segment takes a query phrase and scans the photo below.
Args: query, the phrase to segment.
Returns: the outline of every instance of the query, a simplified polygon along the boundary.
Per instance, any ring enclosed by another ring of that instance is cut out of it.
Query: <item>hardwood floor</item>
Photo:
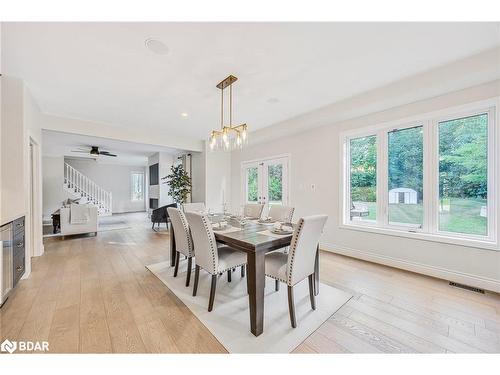
[[[45,241],[45,256],[33,258],[33,270],[29,279],[23,280],[0,312],[0,340],[49,340],[51,352],[118,353],[141,352],[164,353],[211,353],[226,352],[222,346],[178,298],[143,266],[165,260],[168,256],[168,233],[163,227],[161,232],[153,232],[141,213],[127,216],[132,228],[98,233],[98,237],[82,236],[65,239],[53,238]],[[445,281],[329,253],[321,252],[321,278],[323,282],[352,293],[354,297],[297,348],[295,353],[391,353],[500,352],[500,296],[494,293],[478,294],[451,287]]]

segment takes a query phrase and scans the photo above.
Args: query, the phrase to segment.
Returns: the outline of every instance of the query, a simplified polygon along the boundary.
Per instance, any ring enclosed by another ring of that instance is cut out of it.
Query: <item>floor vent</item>
[[[482,289],[477,288],[466,285],[453,282],[449,282],[449,285],[452,286],[459,288],[460,288],[478,293],[485,294],[485,291]]]

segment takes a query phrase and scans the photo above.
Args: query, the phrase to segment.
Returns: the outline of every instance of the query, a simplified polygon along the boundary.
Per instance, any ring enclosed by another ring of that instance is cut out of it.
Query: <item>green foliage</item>
[[[469,117],[439,123],[439,182],[440,198],[487,198],[487,138],[488,118],[487,113]],[[419,203],[423,195],[423,134],[421,126],[398,131],[390,132],[388,136],[388,154],[389,190],[398,187],[404,187],[416,190]],[[351,182],[351,201],[376,202],[376,136],[370,136],[350,140]]]
[[[281,164],[274,165],[269,165],[268,170],[268,186],[269,202],[278,202],[282,201],[282,177],[283,173]],[[258,167],[247,168],[247,200],[250,202],[256,202],[258,194]]]
[[[351,190],[351,197],[352,201],[357,202],[355,201],[366,202],[376,202],[376,187],[373,187],[369,186],[367,187],[352,187]]]
[[[350,140],[351,176],[351,197],[352,201],[375,202],[376,200],[376,136],[369,136],[367,137],[358,138]]]
[[[171,196],[176,203],[181,204],[186,202],[187,198],[191,191],[191,179],[184,170],[182,164],[171,167],[171,173],[165,177],[161,179],[166,181],[169,186],[169,190],[168,195]]]
[[[268,168],[268,184],[269,202],[278,202],[282,201],[282,167],[281,163],[276,165],[270,165]]]
[[[258,191],[258,170],[255,166],[254,168],[250,168],[247,170],[248,176],[247,175],[248,181],[247,179],[248,187],[248,196],[247,198],[249,202],[255,202],[259,199],[257,199]]]
[[[475,116],[443,122],[439,124],[439,142],[440,160],[439,164],[440,180],[440,196],[445,198],[449,197],[464,198],[486,198],[487,194],[487,126],[488,116],[485,114]]]
[[[420,203],[423,196],[423,128],[417,127],[394,131],[388,134],[388,166],[389,190],[396,188],[409,188],[417,191],[417,198]]]

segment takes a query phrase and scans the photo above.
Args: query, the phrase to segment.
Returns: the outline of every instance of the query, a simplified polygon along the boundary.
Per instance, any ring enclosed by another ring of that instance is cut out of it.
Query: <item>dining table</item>
[[[213,214],[208,216],[215,226],[214,234],[217,242],[241,251],[247,253],[247,269],[250,324],[250,330],[253,335],[258,336],[262,334],[264,330],[264,291],[266,278],[265,271],[265,254],[290,246],[293,234],[277,235],[269,231],[273,229],[273,224],[265,224],[261,223],[257,220],[247,220],[245,224],[239,219],[232,217],[227,217],[221,218],[221,214]],[[313,288],[315,296],[319,294],[319,243],[316,249],[314,279]],[[170,227],[170,256],[171,266],[174,266],[176,250],[175,239],[175,235],[172,224]],[[222,220],[227,221],[227,226],[231,230],[218,230],[216,223]]]

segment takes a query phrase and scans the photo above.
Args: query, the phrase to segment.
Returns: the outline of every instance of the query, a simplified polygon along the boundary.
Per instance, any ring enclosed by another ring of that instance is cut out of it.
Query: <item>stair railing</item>
[[[70,165],[65,162],[64,171],[64,183],[66,187],[76,193],[80,193],[82,197],[86,198],[88,202],[95,204],[98,208],[107,213],[112,213],[112,193],[105,190],[98,185],[93,181]]]

